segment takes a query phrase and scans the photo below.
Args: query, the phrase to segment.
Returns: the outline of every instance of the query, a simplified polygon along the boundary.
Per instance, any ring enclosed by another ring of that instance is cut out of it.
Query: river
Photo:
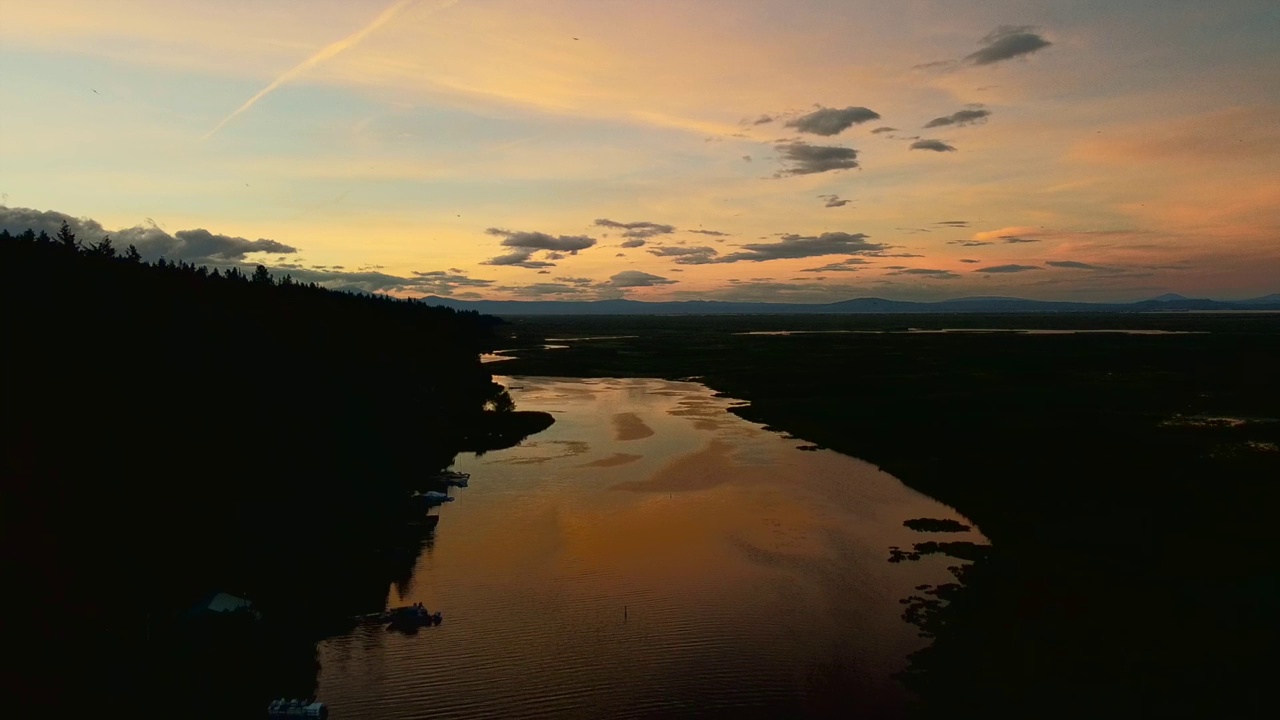
[[[943,536],[912,532],[901,524],[911,517],[966,519],[867,463],[827,450],[799,450],[803,444],[726,412],[735,403],[696,383],[643,379],[496,378],[508,387],[520,409],[553,412],[557,423],[513,449],[460,457],[454,467],[472,473],[469,487],[453,489],[431,542],[423,549],[410,583],[389,588],[389,606],[419,602],[444,614],[444,623],[407,636],[370,624],[321,643],[318,694],[335,718],[616,717],[835,715],[901,716],[908,698],[892,676],[924,642],[901,617],[902,603],[917,585],[948,582],[947,557],[927,556],[917,562],[888,563],[888,548],[931,539],[982,540],[977,531]]]

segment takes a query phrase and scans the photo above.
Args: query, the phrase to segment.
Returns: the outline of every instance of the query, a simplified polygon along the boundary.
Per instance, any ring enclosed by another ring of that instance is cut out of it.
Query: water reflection
[[[454,467],[474,473],[469,487],[460,489],[430,553],[420,556],[410,582],[391,588],[391,605],[419,602],[444,612],[445,624],[408,637],[360,628],[320,644],[320,695],[340,718],[540,716],[645,717],[669,715],[900,714],[906,697],[891,676],[923,642],[902,618],[900,600],[919,585],[950,580],[942,556],[894,565],[884,562],[887,546],[908,546],[920,536],[902,524],[913,517],[965,519],[865,463],[829,451],[799,452],[796,443],[725,412],[734,403],[697,384],[644,380],[578,380],[504,379],[521,409],[555,412],[557,424],[516,448],[460,458]],[[976,532],[956,534],[956,540],[981,540]]]

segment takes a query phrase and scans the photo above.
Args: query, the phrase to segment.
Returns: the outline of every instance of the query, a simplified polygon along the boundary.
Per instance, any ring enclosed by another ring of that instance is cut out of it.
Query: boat
[[[436,491],[427,491],[425,492],[414,492],[410,497],[431,506],[438,505],[447,502],[451,502],[455,499],[449,496],[445,493]]]
[[[440,481],[452,486],[465,487],[469,484],[470,473],[455,471],[444,471],[437,474],[429,479]]]
[[[422,605],[418,605],[393,608],[383,613],[382,620],[388,623],[387,630],[415,630],[421,627],[435,626],[442,623],[442,612],[429,613]]]
[[[324,703],[319,702],[280,698],[269,703],[267,716],[273,720],[291,718],[312,718],[323,720],[328,719],[328,710]]]

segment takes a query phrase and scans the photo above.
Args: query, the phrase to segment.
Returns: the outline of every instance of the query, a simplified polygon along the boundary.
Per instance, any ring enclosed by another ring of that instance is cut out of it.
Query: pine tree
[[[79,250],[80,244],[76,237],[75,233],[71,229],[68,222],[64,220],[57,235],[57,239],[63,248],[70,250]]]

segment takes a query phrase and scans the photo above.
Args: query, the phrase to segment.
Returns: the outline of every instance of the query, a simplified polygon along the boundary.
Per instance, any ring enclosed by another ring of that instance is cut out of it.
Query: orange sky
[[[491,298],[839,300],[862,295],[925,300],[978,294],[1088,300],[1138,299],[1168,292],[1239,299],[1280,291],[1280,7],[1271,1],[1029,2],[679,0],[428,0],[0,1],[0,222],[15,231],[72,216],[84,232],[109,232],[151,253],[211,263],[259,263],[330,285],[401,294]]]

